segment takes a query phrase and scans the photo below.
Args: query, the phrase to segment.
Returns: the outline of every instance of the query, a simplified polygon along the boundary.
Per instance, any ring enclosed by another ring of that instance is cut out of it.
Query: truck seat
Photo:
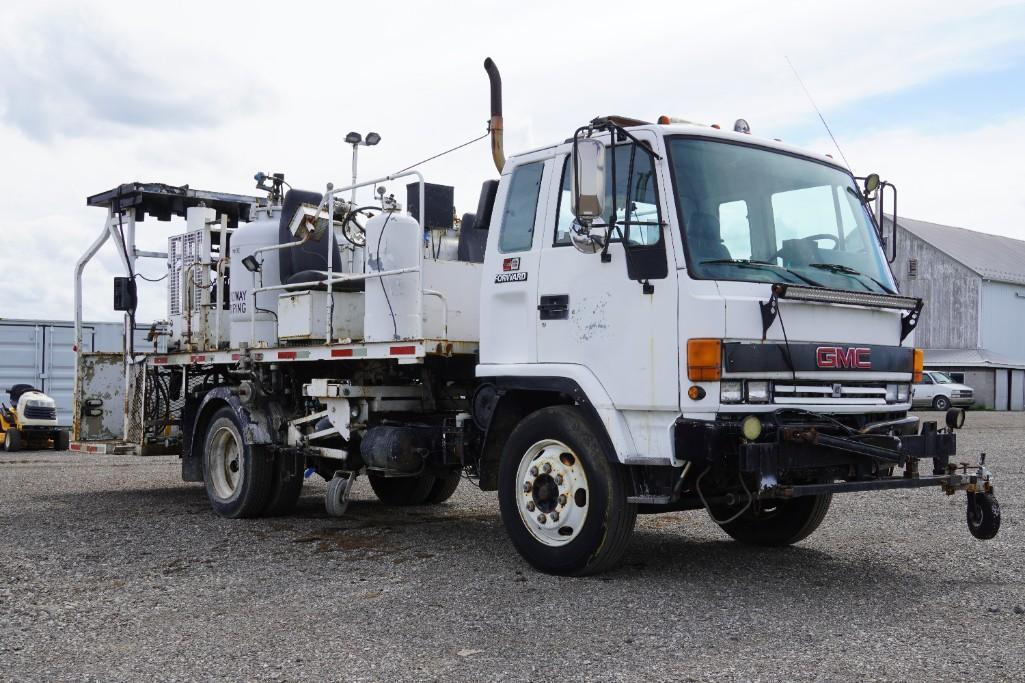
[[[695,264],[710,260],[731,259],[731,254],[721,238],[720,223],[717,217],[709,213],[697,212],[691,216],[690,224],[686,231],[688,245]]]

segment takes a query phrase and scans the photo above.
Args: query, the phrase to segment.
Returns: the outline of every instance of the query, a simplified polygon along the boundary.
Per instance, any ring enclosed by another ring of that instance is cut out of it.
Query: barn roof
[[[900,217],[897,224],[946,254],[986,279],[1002,282],[1025,285],[1025,241],[975,231],[967,229]]]
[[[924,365],[928,368],[957,367],[1007,368],[1018,369],[1025,368],[1025,364],[1020,361],[986,349],[924,349]]]

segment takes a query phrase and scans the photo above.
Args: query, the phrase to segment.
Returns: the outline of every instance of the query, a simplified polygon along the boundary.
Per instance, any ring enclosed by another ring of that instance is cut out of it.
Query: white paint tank
[[[420,301],[421,295],[418,272],[367,279],[365,287],[365,319],[364,332],[366,341],[375,342],[417,338],[421,336]],[[366,225],[366,272],[373,273],[419,266],[424,242],[422,229],[416,220],[398,211],[384,211],[371,218]]]
[[[253,273],[246,269],[242,262],[244,258],[253,254],[257,249],[278,244],[280,207],[269,209],[263,208],[258,210],[253,221],[243,224],[231,235],[230,250],[230,300],[231,320],[230,339],[232,348],[238,348],[241,341],[252,344],[250,314],[253,305],[252,292],[254,281],[258,286],[281,285],[278,251],[263,252],[255,257],[261,264],[261,272]],[[276,319],[279,291],[259,292],[256,297],[255,346],[275,346],[277,342],[277,328]]]

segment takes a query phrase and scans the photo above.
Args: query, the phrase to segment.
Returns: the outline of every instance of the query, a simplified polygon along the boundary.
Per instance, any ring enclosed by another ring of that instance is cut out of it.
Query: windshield
[[[930,374],[935,381],[935,382],[941,384],[951,384],[955,381],[948,375],[944,373],[940,372],[934,372]]]
[[[822,163],[747,145],[675,136],[669,140],[670,157],[691,275],[697,278],[767,282],[792,282],[845,290],[895,293],[896,288],[878,244],[876,234],[851,175]]]

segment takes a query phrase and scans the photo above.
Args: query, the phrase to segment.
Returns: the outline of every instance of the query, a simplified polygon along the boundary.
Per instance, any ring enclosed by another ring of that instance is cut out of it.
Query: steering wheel
[[[814,234],[799,238],[802,241],[807,241],[812,242],[823,239],[832,240],[834,251],[839,245],[839,238],[837,235],[825,233],[820,233],[818,234]],[[783,258],[783,246],[774,253],[774,258]]]

